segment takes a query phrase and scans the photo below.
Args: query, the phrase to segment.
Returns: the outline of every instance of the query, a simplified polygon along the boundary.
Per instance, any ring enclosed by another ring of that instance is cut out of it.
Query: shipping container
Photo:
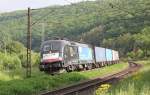
[[[95,47],[95,54],[96,62],[105,62],[106,60],[106,56],[105,53],[106,55],[105,50],[106,52],[105,48],[99,47]]]
[[[112,61],[113,59],[112,60],[113,56],[112,51],[111,49],[106,49],[106,60],[108,61]]]
[[[116,60],[119,60],[119,52],[117,50],[115,56],[116,54]]]
[[[113,57],[113,61],[117,60],[116,59],[116,51],[114,50],[112,50]]]
[[[119,58],[118,51],[112,50],[113,54],[113,61],[115,61],[119,60]]]
[[[79,62],[82,63],[86,62],[89,63],[93,63],[94,61],[93,55],[93,51],[91,47],[85,44],[78,44],[78,48],[79,58]]]
[[[88,47],[79,47],[79,60],[93,60],[93,56],[92,49]]]

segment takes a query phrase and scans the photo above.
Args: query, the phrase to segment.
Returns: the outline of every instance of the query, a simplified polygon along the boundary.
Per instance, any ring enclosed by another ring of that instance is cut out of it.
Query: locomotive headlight
[[[41,62],[43,62],[43,58],[41,58]]]

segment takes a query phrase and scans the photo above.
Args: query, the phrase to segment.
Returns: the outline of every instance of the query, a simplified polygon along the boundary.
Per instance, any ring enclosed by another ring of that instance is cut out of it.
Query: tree
[[[140,33],[135,36],[136,42],[138,44],[138,48],[139,46],[144,52],[145,57],[149,56],[148,55],[148,51],[150,50],[150,27],[145,27],[142,31],[142,33]]]

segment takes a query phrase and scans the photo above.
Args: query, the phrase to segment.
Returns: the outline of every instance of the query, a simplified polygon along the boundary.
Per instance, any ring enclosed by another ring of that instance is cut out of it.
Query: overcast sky
[[[69,2],[76,3],[76,2],[87,1],[85,0],[0,0],[0,12],[8,12],[16,10],[22,10],[27,9],[27,7],[35,8],[39,8],[55,5],[62,5],[69,4]],[[93,0],[87,0],[90,1],[95,1]]]

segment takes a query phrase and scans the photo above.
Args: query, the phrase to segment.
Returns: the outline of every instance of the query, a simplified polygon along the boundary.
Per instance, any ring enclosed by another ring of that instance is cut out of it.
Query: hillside
[[[149,52],[150,40],[149,41],[150,33],[150,1],[148,0],[103,0],[97,1],[93,1],[83,2],[71,5],[61,6],[56,6],[50,7],[34,10],[32,10],[32,22],[36,22],[42,16],[46,16],[42,20],[33,26],[32,27],[32,34],[33,50],[39,51],[39,49],[41,42],[42,31],[42,27],[41,23],[45,23],[45,40],[49,39],[52,37],[57,36],[69,38],[70,40],[79,41],[81,40],[88,43],[99,46],[102,46],[119,50],[122,57],[127,55],[131,57],[136,56],[140,57],[146,55],[144,56],[149,56]],[[0,19],[0,34],[2,39],[1,48],[4,48],[4,43],[9,46],[9,41],[12,39],[21,43],[26,44],[26,28],[27,20],[26,11],[18,11],[14,12],[1,14]],[[131,51],[137,52],[135,53]]]

